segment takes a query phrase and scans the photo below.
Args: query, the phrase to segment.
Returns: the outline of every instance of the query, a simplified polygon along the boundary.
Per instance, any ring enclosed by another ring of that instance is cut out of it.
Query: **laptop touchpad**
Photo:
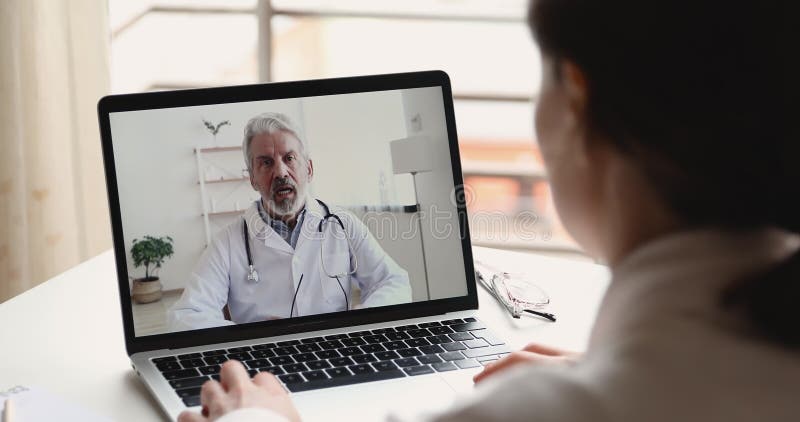
[[[445,409],[452,403],[456,395],[451,386],[438,376],[424,376],[384,382],[370,383],[294,394],[293,398],[304,421],[325,421],[350,419],[383,421],[389,413],[409,416],[415,414]],[[409,409],[413,409],[414,413],[409,414]]]

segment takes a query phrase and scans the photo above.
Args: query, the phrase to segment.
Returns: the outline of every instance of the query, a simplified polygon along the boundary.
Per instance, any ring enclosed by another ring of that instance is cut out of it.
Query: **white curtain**
[[[109,248],[111,239],[95,104],[109,89],[109,32],[106,0],[0,0],[0,144],[2,148],[0,155],[0,303]]]

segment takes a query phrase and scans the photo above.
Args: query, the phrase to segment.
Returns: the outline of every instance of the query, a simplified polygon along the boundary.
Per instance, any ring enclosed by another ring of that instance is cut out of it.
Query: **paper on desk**
[[[0,415],[5,407],[6,399],[12,398],[14,407],[14,422],[61,421],[106,422],[111,422],[111,419],[101,417],[76,404],[67,401],[42,389],[16,386],[4,391],[0,391]]]

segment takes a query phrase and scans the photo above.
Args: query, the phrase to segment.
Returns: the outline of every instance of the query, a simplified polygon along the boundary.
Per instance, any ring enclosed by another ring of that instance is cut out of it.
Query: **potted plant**
[[[134,239],[132,244],[131,253],[135,268],[145,267],[145,278],[134,279],[131,293],[133,300],[139,303],[148,303],[158,301],[162,296],[162,291],[163,287],[159,280],[157,273],[166,259],[173,255],[173,239],[168,236],[158,238],[151,236],[144,236],[144,239]]]

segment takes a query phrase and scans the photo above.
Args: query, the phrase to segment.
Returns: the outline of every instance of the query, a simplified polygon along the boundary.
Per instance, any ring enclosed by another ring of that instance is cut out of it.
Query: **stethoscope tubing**
[[[247,282],[256,283],[260,282],[260,277],[257,271],[254,267],[251,249],[249,243],[249,234],[246,219],[243,222],[243,237],[247,259],[248,269]],[[318,226],[318,232],[323,233],[323,224],[330,218],[334,219],[346,234],[343,222],[339,216],[330,212],[330,208],[323,201],[316,199],[319,204],[323,207],[325,214],[320,222]],[[349,299],[341,282],[338,275],[330,276],[325,267],[324,260],[321,255],[321,266],[323,271],[331,278],[335,278],[344,296],[346,309],[349,309]],[[294,293],[290,311],[289,318],[293,316],[297,296],[303,280],[303,275],[302,273],[300,279]],[[354,273],[357,269],[357,257],[353,268],[349,274]],[[349,245],[351,241],[346,237]]]
[[[248,270],[247,281],[253,283],[257,283],[260,281],[260,277],[254,266],[249,241],[249,233],[246,220],[243,220],[243,238],[245,246]],[[328,205],[320,199],[316,199],[323,209],[325,214],[319,223],[317,228],[319,233],[323,233],[323,225],[327,220],[331,218],[335,220],[344,232],[346,230],[341,219],[337,214],[331,213]],[[321,265],[324,272],[331,278],[335,278],[339,281],[337,276],[332,276],[328,275],[324,262],[324,259],[321,259]],[[349,272],[351,274],[357,270],[357,257],[353,271]],[[347,238],[348,244],[351,241]]]

